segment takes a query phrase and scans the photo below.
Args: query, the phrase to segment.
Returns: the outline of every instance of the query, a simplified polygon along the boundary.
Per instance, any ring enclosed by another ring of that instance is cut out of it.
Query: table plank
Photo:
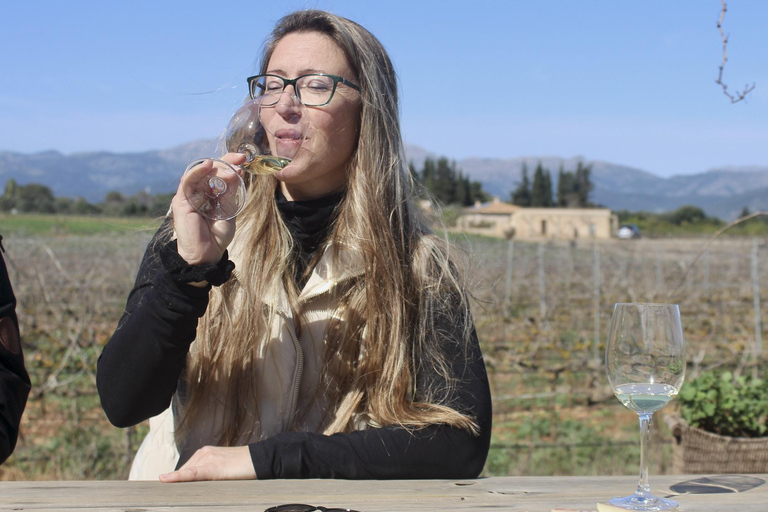
[[[260,512],[271,506],[288,503],[305,503],[330,507],[352,508],[364,512],[392,512],[472,510],[503,510],[507,512],[549,512],[555,508],[595,511],[597,502],[605,502],[613,496],[630,494],[636,489],[636,477],[495,477],[475,480],[396,480],[382,481],[292,480],[218,482],[203,482],[179,484],[162,484],[158,482],[98,481],[0,482],[0,510],[49,511],[71,511],[75,510],[136,512],[153,511],[239,511]],[[705,476],[666,475],[651,478],[652,489],[658,495],[674,497],[681,505],[681,511],[714,512],[763,512],[768,509],[768,475],[746,475],[742,481],[741,492],[676,495],[670,488],[680,489],[680,484],[700,480]],[[705,488],[700,485],[687,485],[688,492],[712,491],[714,487]]]

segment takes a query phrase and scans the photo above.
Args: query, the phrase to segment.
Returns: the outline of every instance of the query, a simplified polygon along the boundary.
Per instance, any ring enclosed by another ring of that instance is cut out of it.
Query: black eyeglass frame
[[[255,87],[259,87],[258,79],[264,77],[272,77],[281,79],[283,83],[281,94],[287,86],[292,85],[294,89],[297,99],[304,105],[297,87],[297,82],[301,79],[310,76],[323,76],[333,79],[333,86],[329,98],[325,103],[306,106],[324,106],[331,102],[339,82],[351,88],[361,92],[360,86],[342,77],[323,73],[309,73],[297,77],[293,79],[288,79],[279,75],[273,74],[267,74],[255,75],[247,78],[250,98],[254,99],[260,95],[254,94]],[[265,104],[265,106],[270,106],[270,104]]]

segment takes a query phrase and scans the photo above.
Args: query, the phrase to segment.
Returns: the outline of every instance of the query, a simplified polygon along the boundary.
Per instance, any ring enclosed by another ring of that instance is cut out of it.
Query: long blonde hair
[[[398,424],[415,429],[440,422],[477,432],[474,419],[449,407],[453,381],[434,321],[438,314],[455,316],[442,319],[455,323],[465,345],[472,331],[468,302],[446,244],[423,225],[412,202],[413,181],[406,165],[399,121],[396,74],[386,51],[374,36],[354,22],[323,11],[307,10],[290,14],[279,21],[266,45],[260,62],[263,73],[280,38],[292,32],[319,32],[332,38],[343,51],[362,89],[359,141],[348,167],[348,183],[329,236],[329,244],[352,244],[365,260],[364,277],[344,291],[325,337],[325,363],[320,392],[326,394],[332,407],[325,433],[344,432],[354,429],[354,418],[362,416],[372,425]],[[201,416],[216,384],[225,379],[226,396],[218,406],[225,419],[220,445],[235,445],[259,433],[259,414],[245,405],[255,403],[259,382],[253,363],[261,356],[275,311],[262,300],[286,290],[297,324],[301,325],[293,241],[273,199],[278,183],[274,177],[250,177],[246,207],[238,218],[237,232],[230,250],[237,258],[237,274],[224,285],[212,291],[209,307],[201,320],[187,364],[185,392],[187,405],[178,436],[184,437]],[[416,374],[423,369],[443,378],[448,385],[416,391]]]

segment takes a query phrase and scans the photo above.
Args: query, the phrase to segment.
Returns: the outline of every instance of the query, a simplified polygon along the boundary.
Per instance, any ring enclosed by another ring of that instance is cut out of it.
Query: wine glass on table
[[[184,191],[186,198],[197,212],[211,220],[229,220],[238,215],[245,205],[246,187],[242,172],[258,175],[270,175],[288,166],[299,150],[309,131],[309,124],[306,107],[294,97],[284,95],[279,98],[258,96],[248,101],[232,116],[225,133],[225,143],[228,152],[243,153],[247,160],[238,168],[227,162],[214,158],[205,158],[194,161],[185,170],[186,180]],[[274,141],[271,145],[270,138]]]
[[[617,303],[614,307],[606,350],[606,368],[608,379],[617,398],[627,407],[639,414],[641,438],[640,478],[636,493],[629,496],[610,499],[612,505],[634,510],[664,510],[678,507],[675,501],[655,496],[651,493],[648,478],[648,452],[650,441],[650,424],[653,413],[662,408],[676,396],[683,384],[685,373],[685,346],[679,308],[674,304],[628,303]]]

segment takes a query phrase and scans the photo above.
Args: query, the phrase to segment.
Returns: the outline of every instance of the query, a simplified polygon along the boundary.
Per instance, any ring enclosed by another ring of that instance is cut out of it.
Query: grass
[[[163,219],[140,217],[135,217],[79,216],[44,214],[0,214],[0,234],[35,235],[85,235],[118,234],[141,231],[155,231],[161,223]]]

